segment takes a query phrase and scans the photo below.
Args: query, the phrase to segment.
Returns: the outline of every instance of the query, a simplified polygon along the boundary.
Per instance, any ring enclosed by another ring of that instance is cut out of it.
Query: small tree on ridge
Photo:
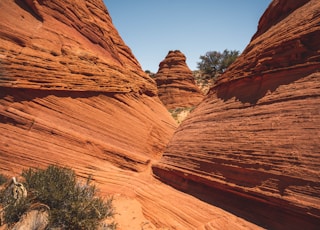
[[[210,51],[205,54],[206,55],[200,56],[201,61],[197,63],[198,65],[198,69],[204,73],[208,78],[215,79],[218,75],[223,73],[236,59],[239,56],[240,52],[236,50],[230,51],[226,49],[222,52],[223,53],[216,51]]]

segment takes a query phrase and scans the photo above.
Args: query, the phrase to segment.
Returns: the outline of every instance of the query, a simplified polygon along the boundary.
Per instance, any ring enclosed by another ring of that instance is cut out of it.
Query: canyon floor
[[[96,176],[102,184],[98,184],[102,196],[108,197],[112,195],[115,212],[114,220],[118,225],[118,230],[123,230],[130,229],[134,230],[149,229],[264,229],[220,208],[214,206],[200,200],[192,196],[177,190],[161,182],[152,176],[152,173],[150,168],[143,172],[133,172],[113,167],[110,165],[107,170],[105,167],[101,168],[101,174],[96,174]]]

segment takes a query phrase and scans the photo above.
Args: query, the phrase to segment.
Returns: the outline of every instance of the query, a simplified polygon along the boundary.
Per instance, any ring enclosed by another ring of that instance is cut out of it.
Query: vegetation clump
[[[149,75],[151,78],[155,78],[156,76],[157,75],[149,70],[145,70],[145,73]]]
[[[197,63],[198,65],[198,69],[202,72],[204,77],[207,79],[212,79],[214,80],[220,75],[236,60],[240,53],[240,52],[236,50],[230,51],[226,49],[222,52],[214,51],[210,51],[205,54],[206,55],[199,56],[201,61]]]
[[[189,114],[194,110],[195,106],[191,106],[193,107],[181,107],[173,109],[168,110],[171,115],[178,124],[180,124],[187,116]]]
[[[0,185],[1,185],[7,182],[8,180],[8,178],[2,174],[0,174]]]
[[[49,207],[49,223],[48,228],[77,229],[95,229],[99,226],[100,222],[108,217],[112,217],[114,213],[112,205],[112,199],[104,200],[96,196],[97,188],[91,184],[89,178],[86,183],[81,183],[76,180],[76,176],[74,171],[68,168],[66,168],[52,165],[45,169],[30,169],[22,171],[22,176],[24,179],[24,184],[28,192],[28,196],[18,202],[4,190],[0,194],[0,199],[1,205],[4,209],[5,223],[12,224],[17,222],[20,218],[29,208],[33,204],[40,203]],[[111,223],[104,229],[115,229],[117,224]]]

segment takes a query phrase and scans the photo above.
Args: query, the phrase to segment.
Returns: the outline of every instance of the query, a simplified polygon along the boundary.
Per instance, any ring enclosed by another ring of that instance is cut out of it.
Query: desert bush
[[[105,201],[103,199],[96,196],[97,190],[95,186],[90,183],[90,179],[88,179],[86,183],[77,182],[75,172],[68,168],[66,168],[52,165],[45,169],[30,169],[22,171],[22,176],[25,181],[25,186],[28,191],[28,197],[17,204],[7,198],[5,212],[5,219],[7,223],[11,223],[16,222],[27,209],[34,203],[41,203],[46,205],[50,208],[49,215],[49,224],[48,228],[77,229],[96,229],[102,219],[113,216],[112,198]],[[116,225],[112,222],[107,229],[115,229]]]
[[[222,53],[217,51],[210,51],[208,52],[204,55],[200,56],[201,61],[197,63],[198,67],[199,70],[203,73],[204,77],[210,79],[214,79],[214,80],[220,75],[236,60],[240,53],[239,51],[235,50],[229,50],[225,49]]]
[[[195,106],[191,106],[193,107],[181,107],[173,109],[168,110],[171,115],[174,119],[175,120],[179,123],[181,123],[181,122],[185,117],[181,119],[181,117],[180,117],[182,113],[185,113],[186,115],[190,113],[194,110]]]
[[[149,75],[151,78],[155,78],[156,74],[152,72],[149,70],[145,70],[145,73]]]
[[[22,201],[16,202],[16,201],[11,195],[9,196],[3,192],[0,196],[1,197],[0,200],[1,203],[4,208],[4,214],[3,216],[5,221],[4,222],[10,225],[17,222],[26,211],[27,211],[31,204],[29,200],[25,199],[21,200]]]
[[[1,185],[7,182],[8,180],[8,178],[2,174],[0,174],[0,185]]]
[[[14,223],[18,221],[25,211],[29,208],[30,204],[30,202],[26,199],[18,199],[13,196],[13,182],[9,181],[10,180],[6,177],[0,174],[1,181],[0,185],[3,185],[1,190],[0,191],[0,227],[3,222],[10,224],[9,225]]]

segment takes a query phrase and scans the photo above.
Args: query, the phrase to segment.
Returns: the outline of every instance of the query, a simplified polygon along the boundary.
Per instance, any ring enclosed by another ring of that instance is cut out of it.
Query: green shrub
[[[240,51],[234,50],[228,50],[226,49],[222,52],[214,51],[210,51],[205,54],[206,55],[200,56],[201,61],[197,63],[198,67],[199,70],[203,73],[205,77],[210,79],[216,80],[217,77],[226,71],[227,68],[237,59],[240,54]]]
[[[95,186],[90,184],[90,179],[87,180],[87,183],[81,183],[77,182],[75,172],[70,169],[51,165],[46,169],[29,169],[22,172],[22,175],[25,180],[25,185],[28,192],[28,197],[19,203],[18,205],[9,199],[6,199],[5,219],[7,223],[11,223],[16,222],[32,203],[42,203],[50,207],[49,216],[49,224],[48,228],[56,227],[64,229],[95,229],[99,226],[100,221],[108,217],[112,217],[113,215],[112,199],[108,199],[105,203],[103,199],[96,197],[97,190]],[[106,229],[115,229],[117,225],[113,223],[106,226]]]
[[[2,187],[4,188],[0,191],[0,223],[3,224],[3,221],[9,224],[9,225],[14,223],[18,221],[25,211],[29,208],[30,204],[29,200],[25,199],[20,199],[18,200],[14,199],[12,191],[13,185],[8,183],[7,185],[9,185],[11,189],[6,189],[6,187]],[[6,177],[2,175],[0,175],[1,184],[3,184],[7,183],[9,179]]]
[[[4,221],[10,225],[14,223],[18,222],[22,215],[27,211],[31,204],[29,200],[25,199],[22,200],[18,202],[16,202],[11,195],[9,196],[2,196],[1,202],[5,208],[4,211]]]
[[[2,174],[0,174],[0,185],[1,185],[7,182],[8,180],[8,178]]]

